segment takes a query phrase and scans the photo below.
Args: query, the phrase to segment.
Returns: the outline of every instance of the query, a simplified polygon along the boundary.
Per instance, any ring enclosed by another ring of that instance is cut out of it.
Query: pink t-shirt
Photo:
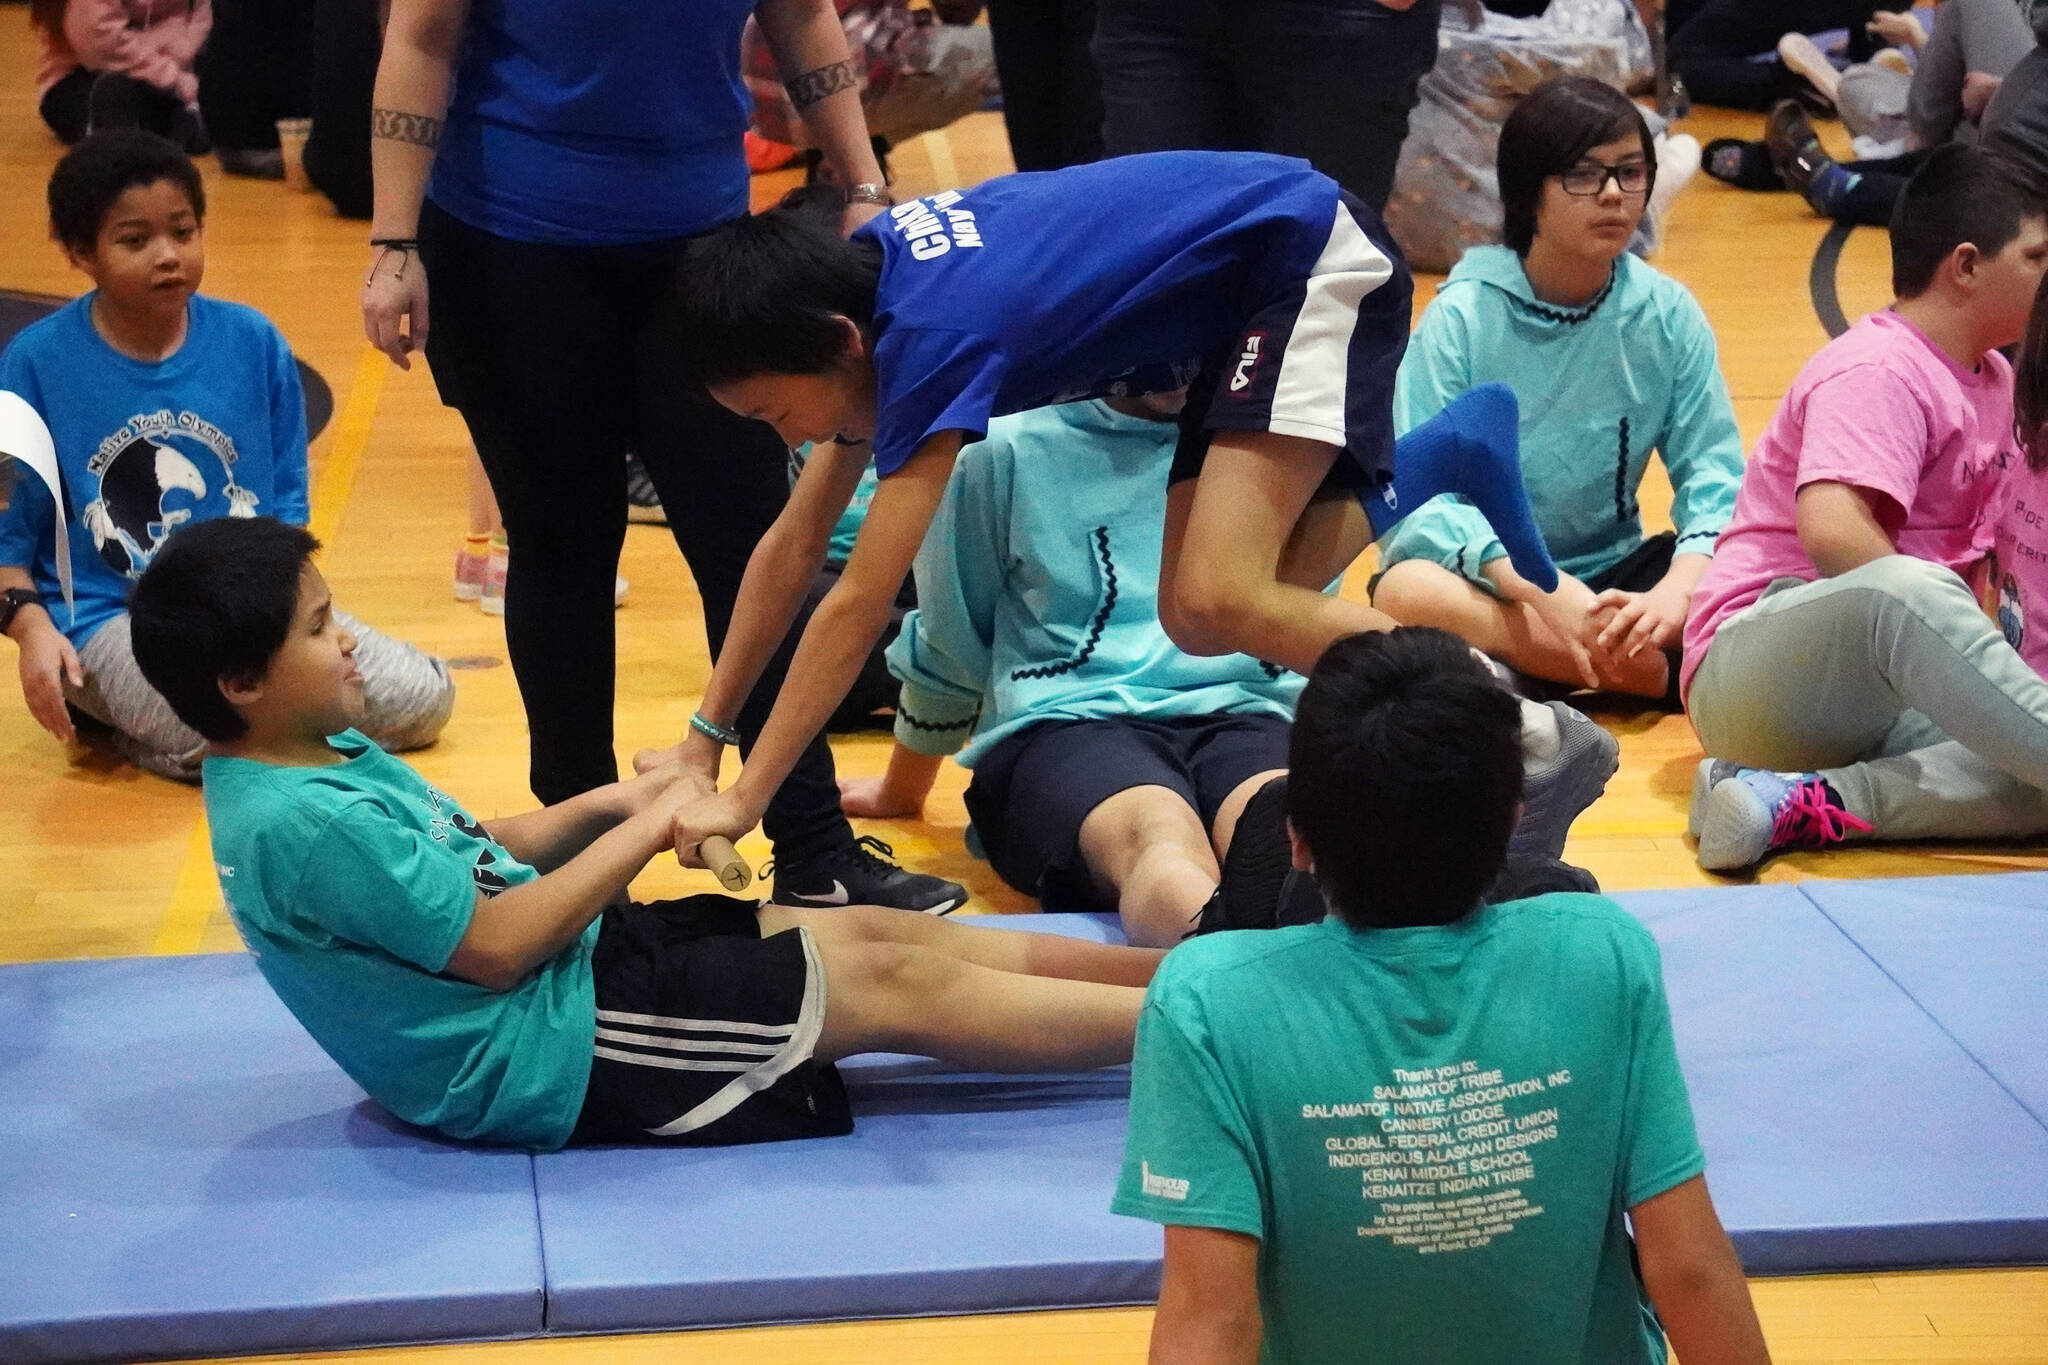
[[[1682,686],[1688,690],[1719,626],[1757,600],[1773,581],[1789,576],[1813,582],[1822,576],[1798,543],[1795,496],[1808,483],[1838,482],[1883,495],[1877,519],[1901,553],[1941,564],[1967,577],[1991,546],[1993,516],[2003,463],[2013,461],[2012,367],[2002,355],[1988,352],[1974,372],[1957,365],[1906,320],[1889,309],[1866,317],[1815,355],[1802,369],[1747,463],[1733,516],[1693,597],[1685,632]]]
[[[2010,461],[1996,504],[1995,546],[1988,568],[1986,588],[1987,603],[2007,641],[2036,672],[2048,677],[2048,471],[2029,471],[2022,457],[2015,455]]]

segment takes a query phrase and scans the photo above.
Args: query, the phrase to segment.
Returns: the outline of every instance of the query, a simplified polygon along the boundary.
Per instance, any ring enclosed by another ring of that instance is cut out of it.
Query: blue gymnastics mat
[[[0,1360],[18,1361],[251,1353],[385,1343],[1147,1302],[1157,1287],[1158,1230],[1106,1212],[1121,1152],[1128,1078],[1122,1071],[1024,1077],[964,1076],[915,1058],[870,1057],[845,1065],[860,1125],[848,1138],[735,1149],[599,1149],[534,1157],[444,1145],[384,1118],[287,1017],[244,955],[0,967]],[[2027,1046],[2048,1034],[2048,977],[2026,909],[2048,895],[2048,878],[2025,876],[1736,888],[1620,896],[1657,934],[1714,1192],[1747,1266],[1760,1273],[2048,1261],[2048,1127],[2022,1103],[2041,1076]],[[1000,926],[1116,940],[1113,921],[1059,915],[990,918]]]
[[[20,965],[0,969],[0,1360],[16,1362],[272,1352],[369,1343],[535,1335],[544,1327],[544,1286],[530,1158],[441,1144],[391,1120],[326,1058],[271,994],[246,954]]]
[[[1911,879],[1884,882],[1884,895],[1869,895],[1869,883],[1805,883],[1810,898],[1882,970],[1942,1025],[1949,1035],[2041,1122],[2048,1125],[2048,1006],[2042,1001],[2048,974],[2048,872]]]
[[[1755,1274],[2048,1261],[2048,1131],[1824,915],[1807,893],[1829,886],[1877,904],[1914,882],[1885,880],[1625,894],[1618,897],[1659,939],[1679,1052],[1707,1160],[1707,1180],[1746,1269]],[[2030,1036],[2039,1039],[2048,1020],[2048,973],[2033,982]]]

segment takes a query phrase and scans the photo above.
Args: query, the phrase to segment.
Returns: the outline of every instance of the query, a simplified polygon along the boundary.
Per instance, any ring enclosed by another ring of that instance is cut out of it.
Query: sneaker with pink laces
[[[1849,812],[1836,791],[1816,772],[1781,773],[1758,769],[1740,769],[1715,784],[1707,797],[1698,828],[1698,862],[1706,870],[1731,871],[1749,868],[1773,852],[1789,849],[1818,849],[1842,843],[1855,834],[1870,834],[1873,825]]]

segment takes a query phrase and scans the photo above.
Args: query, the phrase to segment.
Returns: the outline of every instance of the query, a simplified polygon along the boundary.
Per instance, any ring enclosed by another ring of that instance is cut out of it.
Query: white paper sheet
[[[53,439],[39,414],[25,399],[10,391],[0,390],[0,459],[13,458],[34,472],[50,491],[54,505],[56,568],[67,610],[75,622],[68,528],[64,520],[64,499]]]

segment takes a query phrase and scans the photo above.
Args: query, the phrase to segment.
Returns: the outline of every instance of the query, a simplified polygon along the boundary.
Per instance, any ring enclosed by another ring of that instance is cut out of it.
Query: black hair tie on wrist
[[[395,250],[417,253],[419,244],[416,238],[372,238],[369,243],[372,248]]]

